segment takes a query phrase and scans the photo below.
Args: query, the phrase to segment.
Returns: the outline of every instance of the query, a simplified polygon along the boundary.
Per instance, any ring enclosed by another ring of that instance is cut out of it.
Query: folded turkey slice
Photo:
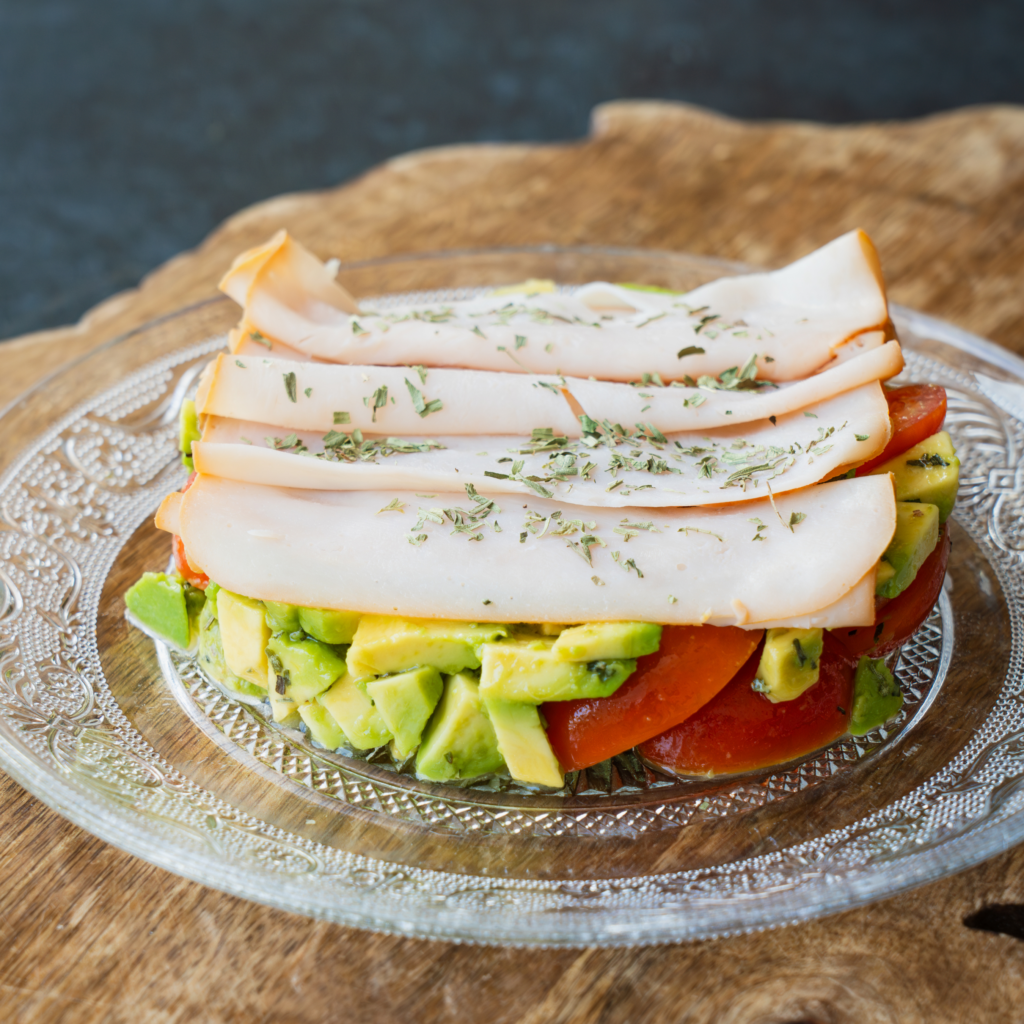
[[[586,510],[539,498],[475,499],[463,493],[297,491],[199,475],[187,492],[169,495],[157,515],[157,526],[181,535],[191,563],[222,586],[253,598],[372,613],[480,621],[581,621],[624,620],[759,627],[776,623],[826,627],[867,625],[873,622],[875,569],[896,528],[892,479],[886,475],[843,480],[741,505],[689,510]]]
[[[577,414],[582,409],[598,423],[651,425],[662,433],[711,430],[787,414],[868,383],[893,377],[904,366],[899,343],[892,341],[870,349],[802,381],[752,390],[721,390],[672,386],[647,388],[606,381],[443,368],[420,373],[406,367],[348,366],[221,354],[205,371],[196,399],[198,413],[271,424],[289,430],[326,432],[340,423],[366,432],[417,435],[530,434],[535,428],[547,427],[573,438],[584,432]]]
[[[202,439],[192,446],[195,468],[202,473],[245,482],[314,490],[355,490],[456,491],[471,483],[482,494],[530,494],[551,497],[573,505],[601,507],[710,505],[764,496],[768,487],[776,495],[817,483],[845,467],[867,461],[883,450],[890,436],[888,404],[877,380],[776,420],[733,425],[710,433],[670,434],[660,439],[643,434],[596,444],[543,435],[537,438],[452,435],[420,443],[368,436],[361,445],[339,431],[324,436],[308,432],[281,439],[278,430],[263,423],[208,417]]]
[[[636,381],[644,371],[668,381],[707,374],[716,376],[756,355],[760,378],[781,381],[804,378],[844,354],[844,346],[863,347],[865,333],[887,327],[890,318],[877,253],[864,231],[852,231],[781,270],[723,278],[684,294],[666,294],[596,282],[572,294],[506,290],[454,303],[427,302],[410,305],[357,304],[316,257],[282,231],[266,244],[240,255],[219,286],[243,307],[248,329],[323,360],[355,364],[450,366],[485,370],[590,376],[605,380]]]

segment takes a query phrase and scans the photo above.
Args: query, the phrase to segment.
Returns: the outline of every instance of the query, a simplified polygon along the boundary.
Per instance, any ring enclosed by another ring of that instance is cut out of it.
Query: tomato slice
[[[651,763],[678,774],[691,775],[727,774],[748,771],[789,761],[827,745],[847,731],[855,669],[835,640],[826,632],[818,682],[795,700],[774,704],[751,688],[761,656],[761,644],[725,688],[687,720],[640,745],[639,752]]]
[[[882,453],[857,469],[857,476],[863,475],[902,452],[907,450],[940,430],[946,414],[947,404],[946,392],[942,387],[925,384],[915,384],[897,388],[885,389],[892,429],[891,438]]]
[[[542,705],[549,739],[562,767],[568,771],[589,767],[655,736],[691,715],[725,686],[759,643],[764,632],[733,627],[667,626],[663,631],[659,652],[638,659],[638,668],[611,697],[553,702]]]
[[[937,546],[923,564],[910,586],[895,598],[887,601],[878,601],[876,608],[876,621],[874,626],[832,630],[831,633],[855,663],[863,653],[875,658],[889,654],[908,639],[928,616],[939,596],[945,575],[951,544],[948,527],[943,525]]]

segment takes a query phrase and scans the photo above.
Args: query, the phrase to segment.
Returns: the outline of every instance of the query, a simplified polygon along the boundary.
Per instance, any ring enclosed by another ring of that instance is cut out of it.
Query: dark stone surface
[[[1024,100],[1024,5],[1014,0],[902,0],[680,0],[264,0],[0,0],[0,337],[72,321],[101,298],[135,283],[147,270],[199,240],[225,216],[254,201],[280,193],[335,184],[398,152],[455,141],[560,139],[583,135],[591,107],[607,99],[633,97],[683,99],[743,117],[794,117],[833,121],[908,117],[971,103]]]

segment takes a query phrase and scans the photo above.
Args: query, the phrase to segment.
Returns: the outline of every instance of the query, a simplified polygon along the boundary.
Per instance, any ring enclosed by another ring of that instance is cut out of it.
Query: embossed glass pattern
[[[121,593],[145,569],[165,564],[168,544],[150,523],[157,503],[185,475],[174,452],[176,412],[196,373],[238,315],[228,300],[213,300],[156,322],[63,370],[11,406],[3,416],[7,444],[0,458],[0,651],[0,763],[31,791],[75,822],[126,850],[201,882],[290,910],[371,928],[462,940],[556,945],[635,944],[695,938],[786,923],[873,900],[968,866],[1024,838],[1024,718],[1020,635],[1024,362],[983,340],[908,310],[893,311],[907,355],[906,379],[940,382],[950,393],[948,425],[964,465],[946,590],[932,615],[900,655],[897,670],[907,701],[898,720],[866,737],[846,740],[792,765],[739,777],[683,782],[651,771],[629,755],[573,778],[564,795],[537,795],[512,787],[443,788],[395,771],[390,764],[331,755],[268,725],[257,710],[229,699],[182,659],[125,624]],[[413,257],[342,267],[341,278],[357,295],[440,290],[453,298],[476,286],[547,275],[567,284],[600,277],[687,288],[736,268],[714,261],[670,254],[546,248]]]

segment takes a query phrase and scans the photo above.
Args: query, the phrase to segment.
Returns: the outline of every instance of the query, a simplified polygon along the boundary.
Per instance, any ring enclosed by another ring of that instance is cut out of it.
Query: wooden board
[[[21,1022],[266,1022],[377,1021],[600,1022],[684,1021],[696,1024],[995,1021],[1017,1019],[1024,992],[1024,942],[963,927],[963,916],[990,904],[1024,903],[1024,847],[968,872],[881,904],[787,929],[711,942],[640,950],[558,952],[488,949],[370,935],[247,904],[151,867],[80,831],[2,777],[0,907],[0,1007],[3,1019]],[[538,243],[621,245],[692,251],[772,266],[790,260],[855,225],[869,230],[879,247],[894,300],[942,316],[1024,353],[1024,110],[981,107],[908,123],[846,127],[732,121],[682,104],[614,103],[597,109],[591,138],[569,145],[450,147],[401,157],[336,190],[273,199],[234,216],[199,247],[155,271],[140,287],[101,304],[74,327],[20,338],[0,348],[0,402],[6,402],[60,362],[171,310],[208,296],[233,255],[284,225],[321,255],[353,261],[406,252]]]

